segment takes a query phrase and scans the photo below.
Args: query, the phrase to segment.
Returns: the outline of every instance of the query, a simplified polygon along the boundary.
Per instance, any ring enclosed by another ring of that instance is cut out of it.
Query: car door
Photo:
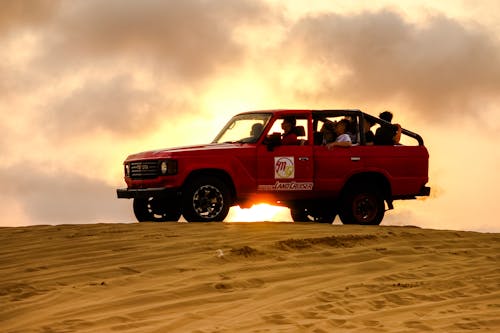
[[[269,145],[263,144],[258,147],[257,168],[257,190],[262,193],[267,193],[275,195],[284,200],[299,198],[306,196],[313,190],[313,148],[309,141],[309,127],[310,121],[306,118],[300,118],[297,122],[298,126],[304,128],[305,132],[303,136],[299,136],[300,144],[296,145],[278,145],[270,148]],[[273,125],[269,133],[276,131],[277,125]],[[279,123],[281,119],[275,121]]]
[[[354,173],[363,168],[364,162],[364,147],[358,146],[353,146],[348,148],[336,147],[329,149],[325,146],[315,146],[314,156],[315,162],[315,188],[318,193],[322,193],[330,197],[338,195],[346,180]]]
[[[315,132],[319,134],[319,138],[314,143],[314,177],[315,191],[318,196],[333,198],[339,194],[343,186],[349,177],[354,174],[363,169],[364,163],[365,147],[358,144],[360,140],[359,131],[359,121],[357,113],[339,110],[340,111],[328,111],[315,113]],[[348,134],[353,144],[349,147],[333,146],[326,145],[334,141],[336,136],[335,125],[345,119],[349,120]]]

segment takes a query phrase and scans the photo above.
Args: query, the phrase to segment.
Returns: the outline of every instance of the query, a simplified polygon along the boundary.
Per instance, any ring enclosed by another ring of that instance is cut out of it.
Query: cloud
[[[405,21],[403,17],[389,9],[376,12],[368,12],[347,16],[329,13],[303,18],[291,26],[284,44],[300,55],[303,68],[320,68],[316,86],[306,91],[306,95],[356,101],[387,101],[399,97],[428,119],[442,119],[452,112],[456,114],[479,111],[477,104],[478,97],[496,99],[500,88],[500,48],[497,38],[478,27],[469,25],[441,15],[431,16],[424,22],[418,24]]]
[[[129,202],[116,200],[115,189],[102,181],[89,178],[64,170],[49,170],[48,165],[45,170],[26,162],[0,169],[0,180],[2,188],[0,208],[5,212],[11,211],[7,204],[13,197],[30,222],[41,224],[78,223],[121,221],[131,221]]]
[[[144,89],[134,83],[133,78],[127,75],[113,77],[109,80],[97,79],[87,81],[70,93],[59,98],[43,112],[39,116],[39,122],[48,137],[54,140],[79,136],[93,135],[99,130],[111,133],[118,136],[131,135],[136,135],[141,132],[153,130],[159,124],[159,118],[165,109],[165,102],[162,98],[160,91]]]
[[[2,0],[2,9],[0,12],[0,34],[1,34],[16,28],[23,28],[30,27],[44,23],[51,19],[56,14],[60,1],[58,0]]]
[[[428,16],[425,21],[411,21],[391,9],[350,14],[323,13],[286,21],[279,9],[263,1],[240,0],[133,1],[113,0],[40,1],[8,0],[0,13],[0,89],[3,103],[0,109],[6,120],[0,126],[2,135],[0,152],[9,163],[0,167],[1,196],[0,209],[12,213],[11,204],[30,223],[89,223],[97,220],[132,221],[130,201],[117,199],[108,178],[116,177],[115,168],[120,172],[122,159],[116,160],[116,155],[188,139],[183,137],[207,130],[208,118],[229,110],[232,101],[249,100],[264,107],[291,107],[342,106],[343,102],[352,107],[404,105],[408,114],[434,121],[422,134],[431,149],[431,186],[445,189],[445,193],[424,203],[431,213],[445,218],[452,206],[463,205],[465,186],[454,186],[456,179],[468,178],[459,170],[449,171],[461,150],[450,157],[449,149],[435,144],[436,140],[443,140],[443,125],[448,116],[479,115],[481,120],[496,119],[500,81],[500,49],[496,36],[480,27],[438,14]],[[496,141],[498,130],[480,131],[475,136],[480,145],[486,138]],[[480,178],[473,193],[493,190]],[[91,169],[93,178],[81,175],[83,165]],[[209,111],[210,98],[220,100],[219,106]],[[472,216],[472,212],[455,211],[453,217]],[[472,209],[481,209],[481,200],[478,194]],[[193,124],[189,115],[199,114],[199,123]],[[461,136],[463,128],[458,122],[453,129]],[[490,174],[494,168],[484,168],[482,174]],[[184,132],[174,125],[187,124]],[[496,156],[486,164],[499,163]],[[465,147],[468,141],[454,139]],[[486,206],[495,207],[490,199]],[[494,120],[484,126],[494,126]]]
[[[235,30],[266,21],[269,14],[269,6],[259,1],[207,1],[203,0],[167,1],[154,0],[138,1],[111,0],[107,1],[88,0],[61,3],[48,22],[37,30],[33,49],[26,65],[4,72],[15,79],[15,83],[0,82],[0,90],[13,91],[19,96],[23,93],[17,89],[21,84],[29,86],[31,91],[36,91],[44,102],[35,118],[39,130],[52,141],[94,134],[97,129],[120,136],[124,134],[133,135],[151,132],[163,121],[178,117],[182,113],[200,113],[197,99],[203,92],[204,86],[217,75],[217,70],[243,62],[246,55],[246,46],[236,37]]]
[[[142,61],[144,65],[160,71],[158,75],[174,75],[188,79],[200,79],[212,73],[218,67],[239,61],[245,52],[243,46],[233,35],[236,28],[252,21],[261,21],[260,17],[266,14],[268,7],[259,1],[203,1],[199,0],[169,1],[152,0],[140,1],[128,1],[114,0],[106,1],[90,0],[86,1],[66,3],[60,15],[50,28],[46,37],[48,43],[43,60],[59,69],[65,65],[81,64],[98,59],[120,58],[124,57]],[[55,58],[63,62],[54,63]]]

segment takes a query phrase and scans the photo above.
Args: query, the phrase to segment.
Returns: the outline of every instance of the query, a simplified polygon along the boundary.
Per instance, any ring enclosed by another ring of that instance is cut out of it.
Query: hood
[[[230,150],[239,148],[248,144],[236,143],[224,143],[218,144],[210,143],[212,144],[197,145],[178,147],[168,148],[156,150],[147,151],[134,154],[128,156],[126,160],[138,160],[149,159],[168,158],[172,158],[179,155],[194,154],[194,153],[199,154],[202,152],[207,152],[219,150]]]

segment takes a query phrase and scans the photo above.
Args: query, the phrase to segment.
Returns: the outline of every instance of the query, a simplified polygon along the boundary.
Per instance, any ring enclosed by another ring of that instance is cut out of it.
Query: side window
[[[308,134],[308,123],[307,119],[297,119],[296,126],[296,133],[298,137],[299,140],[304,140],[302,141],[307,142]]]
[[[337,123],[345,118],[349,121],[349,125],[346,129],[346,133],[350,136],[352,144],[360,143],[360,137],[358,129],[358,121],[357,117],[341,116],[328,116],[317,119],[317,123],[314,141],[316,145],[321,145],[336,141],[337,135],[335,128]]]
[[[283,125],[283,123],[289,122],[291,118],[294,123],[291,127],[291,131],[295,134],[298,140],[297,144],[307,144],[309,135],[308,132],[308,120],[305,118],[295,117],[282,117],[277,119],[273,124],[268,133],[268,135],[278,135],[278,134],[282,136],[287,130],[287,125]]]

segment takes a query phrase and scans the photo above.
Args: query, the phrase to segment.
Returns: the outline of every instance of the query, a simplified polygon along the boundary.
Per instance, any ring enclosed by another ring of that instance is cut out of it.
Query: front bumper
[[[120,198],[130,199],[133,198],[148,198],[152,197],[170,199],[179,198],[181,195],[180,191],[173,189],[157,188],[135,189],[130,189],[127,188],[123,189],[117,189],[117,197]]]

